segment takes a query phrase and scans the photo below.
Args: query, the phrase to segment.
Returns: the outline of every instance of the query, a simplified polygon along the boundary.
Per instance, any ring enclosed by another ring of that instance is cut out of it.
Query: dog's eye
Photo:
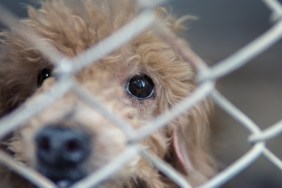
[[[39,87],[43,84],[44,80],[45,80],[50,77],[52,76],[52,72],[51,69],[45,68],[41,70],[38,75],[37,82],[38,87]]]
[[[154,84],[151,78],[148,76],[144,74],[134,75],[127,83],[126,86],[126,90],[128,94],[140,100],[151,98],[154,94],[155,93]]]

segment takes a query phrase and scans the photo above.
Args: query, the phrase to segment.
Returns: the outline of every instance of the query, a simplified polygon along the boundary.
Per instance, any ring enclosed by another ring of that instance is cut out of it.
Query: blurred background
[[[197,16],[199,20],[188,22],[189,29],[185,35],[193,49],[211,66],[223,60],[271,28],[273,23],[270,22],[271,13],[267,6],[261,1],[257,0],[171,0],[169,3],[173,14],[177,16],[190,15]],[[282,43],[278,42],[265,52],[259,55],[248,64],[242,68],[220,79],[217,84],[218,90],[229,100],[247,115],[263,129],[267,128],[282,119],[282,102],[281,98],[282,94],[282,64],[281,60],[282,48]],[[216,154],[221,162],[221,170],[238,159],[252,147],[247,141],[249,134],[250,133],[235,121],[227,114],[219,109],[217,109],[214,125],[218,130],[215,136],[216,150]],[[275,166],[262,156],[258,160],[221,187],[234,188],[242,187],[251,188],[275,188],[282,187],[282,172]],[[1,0],[1,4],[3,4],[10,10],[22,18],[26,16],[26,5],[37,1],[33,0]],[[279,136],[271,140],[266,144],[278,157],[282,159],[282,151],[281,146],[282,136]]]
[[[250,42],[258,37],[272,27],[271,16],[271,12],[268,8],[262,1],[254,0],[180,0],[176,1],[171,1],[175,15],[189,14],[197,16],[199,19],[189,24],[190,29],[185,35],[193,49],[211,66],[223,60]],[[282,119],[282,75],[280,71],[282,70],[281,52],[282,48],[282,44],[280,41],[269,49],[254,59],[244,67],[220,79],[217,84],[217,88],[221,93],[241,110],[263,129],[267,128]],[[235,121],[227,114],[219,109],[216,110],[216,118],[214,123],[218,131],[216,135],[217,155],[222,163],[222,169],[231,164],[238,159],[252,147],[247,141],[249,134],[242,126]],[[257,161],[226,183],[223,187],[236,188],[240,187],[253,188],[275,188],[282,187],[282,172],[275,166],[262,156]],[[282,138],[281,135],[276,138],[269,141],[266,145],[280,158],[282,158],[282,151],[281,144]]]

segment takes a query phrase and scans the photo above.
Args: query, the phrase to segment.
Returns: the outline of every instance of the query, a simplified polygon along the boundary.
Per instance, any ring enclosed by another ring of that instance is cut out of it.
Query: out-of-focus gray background
[[[211,65],[219,62],[238,50],[265,32],[273,25],[270,21],[271,12],[262,1],[255,0],[180,0],[178,1],[173,1],[173,9],[176,15],[190,14],[198,16],[198,20],[189,24],[190,28],[186,35],[193,49],[204,59]],[[282,68],[282,44],[279,40],[277,44],[251,61],[248,65],[219,80],[217,87],[221,93],[259,125],[263,129],[270,126],[278,121],[282,118],[282,76],[281,72]],[[251,146],[247,142],[249,134],[244,128],[225,113],[218,109],[216,114],[217,118],[215,123],[221,131],[216,136],[218,146],[217,154],[222,164],[222,169],[236,160],[250,149]],[[241,187],[252,188],[275,188],[282,187],[282,172],[275,166],[262,157],[222,187],[236,188]],[[278,157],[282,158],[282,150],[281,146],[282,136],[277,137],[266,144]]]
[[[196,52],[211,65],[216,64],[241,48],[245,45],[259,36],[272,26],[270,19],[271,12],[262,1],[255,0],[171,0],[170,3],[174,14],[178,16],[189,14],[197,16],[200,19],[189,23],[189,30],[185,35]],[[251,118],[263,129],[270,126],[282,118],[282,102],[281,98],[282,94],[282,64],[281,60],[282,48],[282,43],[278,42],[277,44],[251,61],[248,65],[226,76],[218,81],[217,88],[234,104]],[[225,113],[218,108],[216,115],[216,119],[215,124],[220,131],[216,134],[217,146],[217,155],[221,162],[221,169],[223,169],[247,152],[252,147],[247,142],[249,133]],[[275,188],[282,187],[282,173],[279,169],[262,157],[245,170],[226,183],[223,187],[236,188],[240,187],[253,188]],[[26,15],[25,3],[37,2],[34,0],[1,0],[0,3],[5,5],[9,9],[21,17]],[[280,145],[282,136],[277,137],[266,144],[278,157],[282,158],[282,150]]]

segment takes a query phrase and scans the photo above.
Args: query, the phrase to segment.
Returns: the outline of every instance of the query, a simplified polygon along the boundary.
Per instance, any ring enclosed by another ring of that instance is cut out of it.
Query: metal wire
[[[31,169],[23,165],[18,163],[11,159],[11,157],[5,153],[1,151],[0,152],[0,160],[2,164],[3,165],[12,170],[16,171],[18,174],[27,179],[35,185],[46,188],[52,188],[56,187],[54,184],[44,177],[38,173]]]
[[[147,151],[143,149],[142,152],[142,154],[144,157],[145,158],[152,163],[152,165],[159,169],[160,171],[161,172],[168,176],[168,177],[176,183],[179,187],[184,188],[190,188],[192,187],[181,174],[180,174],[176,171],[170,166],[163,161],[159,159],[155,156]]]
[[[134,159],[137,155],[139,151],[140,150],[138,146],[134,147],[130,147],[130,145],[127,150],[120,154],[120,155],[116,157],[114,161],[112,161],[102,168],[88,177],[72,186],[74,188],[80,188],[91,187],[94,185],[98,185],[107,179],[111,176],[116,173],[127,164],[128,164],[128,162]]]
[[[163,0],[153,1],[147,1],[137,0],[141,12],[131,21],[110,36],[91,48],[71,59],[62,54],[51,45],[45,41],[31,29],[18,22],[18,19],[4,8],[0,5],[0,21],[12,29],[12,31],[26,39],[33,47],[37,49],[56,66],[56,73],[58,77],[56,83],[51,87],[50,91],[40,94],[34,100],[29,101],[12,113],[6,116],[0,120],[0,139],[8,134],[24,125],[24,123],[44,110],[67,92],[71,90],[80,98],[123,131],[129,142],[126,150],[107,165],[83,180],[76,183],[73,187],[78,188],[96,187],[110,176],[112,176],[137,156],[141,156],[148,161],[156,168],[172,180],[180,187],[188,188],[192,186],[177,172],[171,167],[163,161],[139,146],[138,143],[163,127],[183,113],[190,110],[208,96],[221,108],[226,112],[234,119],[239,122],[242,127],[250,132],[250,137],[245,139],[252,146],[248,152],[228,167],[200,187],[205,188],[217,187],[222,185],[237,175],[260,157],[263,156],[279,169],[282,170],[282,162],[274,153],[267,148],[266,142],[282,134],[282,121],[281,121],[262,131],[247,115],[242,112],[226,98],[217,91],[214,87],[216,80],[244,66],[253,58],[257,56],[270,47],[282,37],[282,6],[277,0],[262,0],[268,8],[272,11],[274,23],[274,26],[265,33],[223,61],[218,63],[213,67],[208,67],[206,63],[199,57],[181,40],[159,23],[154,13],[155,7],[160,4]],[[95,63],[139,35],[148,28],[153,26],[156,33],[173,48],[174,48],[185,61],[194,65],[198,72],[198,78],[199,84],[196,90],[172,109],[162,114],[158,117],[150,122],[139,130],[135,130],[127,123],[107,110],[96,98],[83,89],[74,81],[74,77],[77,72],[91,64]],[[0,152],[0,164],[9,168],[30,181],[39,187],[52,188],[56,186],[31,169],[27,169],[16,162],[5,153]]]

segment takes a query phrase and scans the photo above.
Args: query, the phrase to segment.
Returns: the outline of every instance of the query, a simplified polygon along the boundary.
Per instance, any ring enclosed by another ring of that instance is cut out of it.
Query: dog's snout
[[[70,167],[79,165],[85,161],[91,153],[90,138],[85,132],[70,129],[57,126],[48,126],[39,131],[35,139],[36,144],[36,148],[37,160],[39,164],[43,164],[44,166],[55,167],[70,168]]]

